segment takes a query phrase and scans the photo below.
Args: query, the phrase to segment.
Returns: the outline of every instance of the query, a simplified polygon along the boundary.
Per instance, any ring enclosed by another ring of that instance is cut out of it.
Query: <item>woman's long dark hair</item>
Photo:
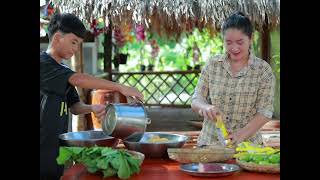
[[[222,30],[223,36],[227,30],[231,28],[232,28],[240,30],[250,38],[252,37],[253,29],[252,23],[251,22],[249,18],[245,16],[242,12],[237,11],[229,16],[224,22],[222,26]]]

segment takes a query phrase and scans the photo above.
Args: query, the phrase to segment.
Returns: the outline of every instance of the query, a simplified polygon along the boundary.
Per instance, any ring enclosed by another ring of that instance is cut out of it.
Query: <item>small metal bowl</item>
[[[68,133],[60,134],[59,137],[66,146],[86,147],[99,146],[106,147],[104,146],[112,147],[116,147],[120,141],[120,140],[110,136],[106,135],[103,131],[98,131],[93,130],[89,131],[69,132]]]
[[[192,163],[190,164],[186,164],[180,165],[180,170],[188,174],[193,176],[210,177],[216,177],[232,175],[234,173],[240,171],[240,167],[239,166],[234,164],[216,163]],[[202,168],[200,168],[200,165],[202,165]]]
[[[126,148],[130,150],[141,152],[147,157],[145,158],[168,158],[167,148],[179,148],[183,146],[187,140],[188,138],[187,136],[176,134],[167,133],[159,132],[146,132],[144,133],[136,133],[126,138],[123,142]],[[165,142],[149,142],[150,138],[154,137],[152,136],[158,136],[161,138],[166,138],[169,140]]]

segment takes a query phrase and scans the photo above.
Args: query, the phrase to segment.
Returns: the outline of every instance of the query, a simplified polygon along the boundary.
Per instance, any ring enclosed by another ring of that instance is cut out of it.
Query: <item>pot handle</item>
[[[150,118],[146,118],[147,122],[146,124],[151,124],[151,119]]]
[[[131,105],[132,104],[142,104],[143,106],[143,102],[134,96],[127,96],[127,98]]]

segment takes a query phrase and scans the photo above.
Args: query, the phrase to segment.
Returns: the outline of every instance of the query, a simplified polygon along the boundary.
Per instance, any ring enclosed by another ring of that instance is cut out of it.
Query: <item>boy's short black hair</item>
[[[79,18],[74,15],[74,14],[69,13],[65,13],[59,14],[61,13],[55,13],[51,18],[50,22],[48,26],[48,36],[51,41],[52,36],[58,31],[60,31],[64,33],[72,33],[81,38],[84,39],[86,31],[86,29],[84,25]]]
[[[249,37],[251,37],[253,32],[253,27],[251,22],[249,18],[245,16],[242,12],[237,11],[229,16],[224,22],[222,26],[222,31],[224,35],[227,29],[234,28],[240,30]]]

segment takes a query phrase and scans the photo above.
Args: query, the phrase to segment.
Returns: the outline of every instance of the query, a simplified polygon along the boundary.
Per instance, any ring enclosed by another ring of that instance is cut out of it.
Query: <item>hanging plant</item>
[[[135,28],[136,37],[137,43],[138,41],[141,45],[140,52],[140,57],[139,59],[140,65],[143,65],[144,61],[145,43],[146,35],[145,33],[145,30],[143,25],[137,25]],[[141,71],[142,70],[145,68],[141,67]]]
[[[114,60],[118,62],[118,64],[126,64],[127,62],[128,54],[124,54],[120,53],[121,54],[116,54],[114,58]]]
[[[43,18],[47,19],[51,19],[49,18],[54,14],[56,10],[54,5],[52,1],[50,1],[46,6],[43,11]]]
[[[128,52],[128,46],[127,42],[133,42],[133,38],[135,38],[130,34],[131,30],[131,26],[127,24],[128,25],[125,25],[121,26],[121,33],[123,37],[124,41],[124,45],[123,46],[119,48],[119,58],[120,62],[118,63],[122,64],[126,64],[127,59],[129,55]]]
[[[126,42],[133,42],[134,37],[133,36],[130,32],[132,31],[132,28],[130,24],[127,24],[122,26],[123,32],[122,30],[124,38]]]
[[[144,26],[140,25],[137,25],[136,28],[136,37],[137,41],[144,41],[146,37],[145,34]]]
[[[115,53],[114,60],[118,62],[120,64],[126,64],[129,55],[128,52],[128,47],[126,46],[126,42],[132,42],[133,40],[133,38],[131,34],[130,35],[131,27],[132,26],[126,25],[122,25],[121,27],[117,26],[114,27],[114,32],[113,30],[114,36],[114,41],[116,45],[115,49]]]
[[[115,40],[116,45],[120,48],[122,48],[125,44],[125,38],[122,32],[120,27],[116,26],[114,28],[114,36],[113,36]]]
[[[98,36],[105,31],[104,22],[103,24],[103,20],[104,19],[100,18],[97,20],[98,19],[93,19],[91,23],[90,24],[91,33],[96,37],[97,36]]]
[[[152,60],[156,60],[157,56],[158,56],[159,52],[160,49],[158,44],[156,40],[154,39],[153,39],[149,41],[150,44],[152,49],[151,52],[151,58]],[[149,60],[149,64],[154,64],[154,62],[150,62]]]
[[[201,52],[197,44],[198,43],[195,43],[192,50],[193,50],[193,61],[195,66],[194,67],[195,70],[200,70],[200,59],[199,61],[201,54]]]

